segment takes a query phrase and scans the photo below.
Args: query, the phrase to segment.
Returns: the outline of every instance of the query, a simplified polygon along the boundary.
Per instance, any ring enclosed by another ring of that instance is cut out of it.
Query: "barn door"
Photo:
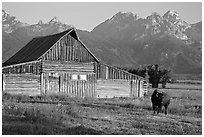
[[[95,74],[72,74],[71,78],[71,82],[69,86],[71,87],[71,93],[70,95],[77,97],[95,97]]]
[[[59,88],[60,78],[60,74],[59,73],[49,72],[45,74],[45,76],[46,80],[45,78],[46,85],[45,83],[46,90],[46,94],[58,94],[60,90]]]
[[[96,82],[95,73],[87,74],[79,74],[61,73],[55,73],[49,72],[42,75],[42,76],[44,80],[41,80],[43,93],[48,94],[66,94],[71,97],[95,97],[96,95],[95,90],[95,86]]]

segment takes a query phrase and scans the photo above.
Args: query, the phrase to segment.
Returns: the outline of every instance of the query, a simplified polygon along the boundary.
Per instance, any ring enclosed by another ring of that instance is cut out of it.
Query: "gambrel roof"
[[[98,63],[99,61],[90,51],[79,39],[75,29],[76,28],[72,27],[67,30],[57,34],[46,36],[38,37],[34,38],[14,55],[10,58],[4,63],[3,62],[3,66],[7,66],[17,64],[24,63],[37,60],[38,59],[48,50],[61,38],[68,33],[69,34],[83,45],[82,46],[86,47],[85,48],[93,57]]]

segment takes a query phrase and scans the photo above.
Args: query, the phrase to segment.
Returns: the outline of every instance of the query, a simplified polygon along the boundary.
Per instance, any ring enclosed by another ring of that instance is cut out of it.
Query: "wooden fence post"
[[[2,72],[2,91],[5,91],[5,76]]]
[[[130,80],[130,97],[133,97],[134,96],[133,91],[134,93],[133,86],[133,80]]]
[[[45,94],[45,73],[41,73],[40,76],[40,80],[41,90],[40,88],[41,92],[41,95]]]
[[[45,73],[45,94],[47,94],[49,90],[49,73]]]
[[[139,78],[138,83],[138,97],[142,96],[141,95],[141,83],[140,85],[141,81]]]

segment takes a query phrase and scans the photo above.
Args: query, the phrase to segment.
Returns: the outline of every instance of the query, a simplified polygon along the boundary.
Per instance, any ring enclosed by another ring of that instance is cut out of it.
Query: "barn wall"
[[[130,85],[129,81],[125,80],[105,80],[99,79],[101,80],[97,80],[96,91],[96,95],[97,93],[96,97],[99,98],[105,98],[122,97],[130,97]]]
[[[147,89],[146,88],[148,87],[144,86],[143,87],[144,79],[136,75],[130,73],[124,70],[104,64],[99,63],[95,64],[94,73],[95,71],[98,80],[97,81],[97,86],[100,90],[101,85],[103,86],[101,87],[105,87],[105,84],[111,89],[111,87],[109,84],[109,82],[113,84],[112,85],[114,88],[116,84],[117,86],[118,94],[119,95],[115,95],[116,92],[114,90],[108,90],[108,88],[102,92],[111,92],[113,92],[108,94],[114,94],[115,97],[116,96],[120,96],[120,94],[126,94],[127,96],[127,93],[129,97],[142,97]],[[125,88],[124,90],[124,86],[119,84],[121,81],[127,81],[124,83],[122,84],[126,85],[126,90]],[[98,88],[97,87],[97,92],[101,92]],[[104,81],[102,85],[100,81],[100,80]],[[126,83],[128,83],[128,87]],[[116,82],[117,81],[119,82]],[[121,90],[121,93],[120,92]]]
[[[79,74],[61,73],[53,73],[52,72],[52,76],[51,73],[48,72],[44,74],[46,83],[45,86],[45,94],[49,95],[50,94],[66,94],[70,96],[71,97],[95,97],[95,74]],[[80,78],[82,75],[86,77],[85,79]],[[55,75],[54,77],[53,74]]]
[[[72,62],[67,62],[51,61],[43,61],[42,64],[42,72],[47,72],[45,71],[54,72],[61,72],[78,73],[93,73],[94,71],[94,63],[92,62],[88,63]]]
[[[3,67],[2,71],[3,91],[8,93],[17,94],[37,95],[38,95],[41,93],[40,88],[40,80],[41,66],[41,62],[39,61],[34,61],[30,62],[24,63]]]
[[[27,74],[4,74],[3,77],[3,82],[4,92],[8,93],[17,94],[35,95],[40,95],[40,77],[39,75]]]
[[[28,73],[37,75],[41,73],[41,65],[42,65],[40,61],[31,61],[33,62],[28,62],[14,65],[10,65],[10,66],[3,67],[2,72],[4,74],[26,74]]]
[[[147,93],[147,88],[146,90],[147,87],[143,84],[145,83],[144,80],[138,79],[136,80],[131,80],[130,83],[130,96],[133,97],[143,97],[145,93],[146,91]]]
[[[42,64],[41,84],[41,88],[44,94],[66,94],[72,97],[95,97],[95,86],[96,80],[94,70],[94,64],[93,62],[89,63],[69,62],[48,61],[44,61]]]
[[[143,82],[145,81],[139,80],[111,80],[113,79],[105,80],[100,79],[98,80],[97,81],[96,90],[96,94],[97,98],[104,98],[121,97],[143,97],[145,92],[146,92],[143,88]]]
[[[97,76],[97,79],[119,79],[128,80],[135,79],[139,78],[137,76],[130,73],[121,69],[118,69],[118,68],[103,64],[99,63],[98,62],[95,66],[95,72]]]
[[[64,36],[57,42],[41,57],[43,60],[58,61],[67,61],[84,62],[93,62],[96,60],[93,57],[81,43],[68,34]]]
[[[94,97],[95,95],[95,86],[96,80],[94,72],[94,65],[95,59],[93,56],[86,48],[83,44],[74,38],[69,34],[65,35],[57,42],[43,55],[38,59],[42,60],[41,88],[43,93],[48,94],[67,94],[71,96],[87,97]],[[86,80],[81,80],[80,78],[81,76],[86,77]],[[77,79],[73,79],[73,77],[77,77]]]

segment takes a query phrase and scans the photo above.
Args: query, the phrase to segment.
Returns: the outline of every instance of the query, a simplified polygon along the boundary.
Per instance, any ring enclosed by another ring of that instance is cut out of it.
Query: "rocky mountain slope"
[[[149,16],[144,19],[140,18],[136,15],[132,13],[126,13],[120,12],[115,15],[111,18],[102,23],[93,29],[92,34],[99,36],[105,41],[109,42],[114,43],[115,47],[112,48],[113,53],[126,58],[130,64],[157,64],[173,69],[174,72],[179,73],[200,73],[202,64],[201,58],[202,54],[202,42],[202,27],[201,22],[192,25],[187,23],[180,18],[178,13],[173,11],[168,11],[162,16],[157,13],[153,13]],[[126,62],[121,60],[120,64],[125,65]]]
[[[140,18],[135,14],[128,12],[127,13],[119,12],[109,19],[108,19],[94,28],[91,32],[85,31],[77,30],[80,38],[85,44],[96,56],[99,59],[103,62],[108,64],[123,67],[138,67],[138,65],[149,64],[158,64],[171,69],[176,73],[201,73],[202,63],[201,59],[202,53],[202,21],[195,24],[189,24],[181,19],[178,13],[173,11],[168,11],[162,16],[157,13],[153,13],[149,16],[145,18]],[[2,27],[3,31],[2,36],[2,40],[3,62],[9,58],[34,37],[48,35],[60,32],[70,27],[70,25],[67,25],[61,22],[55,17],[45,24],[41,20],[36,24],[30,25],[21,22],[4,11],[2,11]]]

